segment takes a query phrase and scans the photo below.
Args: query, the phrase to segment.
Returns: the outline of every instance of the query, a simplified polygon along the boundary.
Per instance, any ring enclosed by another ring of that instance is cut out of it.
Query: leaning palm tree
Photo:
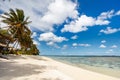
[[[12,9],[11,8],[9,13],[4,13],[4,15],[2,15],[3,20],[1,21],[7,24],[8,26],[8,30],[10,34],[11,34],[15,41],[16,43],[17,41],[23,50],[24,47],[24,50],[27,50],[27,48],[30,48],[33,42],[32,41],[31,36],[31,32],[27,25],[32,22],[27,20],[29,19],[29,17],[25,17],[24,12],[24,11],[20,9],[16,9],[16,11],[15,11]]]
[[[29,17],[25,18],[23,10],[17,9],[16,8],[16,12],[12,9],[11,8],[9,13],[4,13],[4,15],[2,16],[3,20],[1,21],[7,24],[8,24],[9,29],[8,29],[10,34],[11,34],[14,39],[18,40],[18,42],[22,45],[20,46],[25,46],[22,44],[22,40],[25,35],[31,35],[31,32],[27,26],[31,21],[28,21]]]

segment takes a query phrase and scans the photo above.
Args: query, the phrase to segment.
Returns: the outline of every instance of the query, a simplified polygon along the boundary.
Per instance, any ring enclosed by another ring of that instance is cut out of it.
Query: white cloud
[[[112,53],[113,51],[113,49],[109,49],[109,50],[105,52],[107,53]]]
[[[64,49],[68,48],[68,45],[63,45],[62,49]]]
[[[106,40],[102,40],[101,43],[106,43]]]
[[[54,44],[54,42],[47,42],[46,44],[50,46],[53,46]]]
[[[6,1],[3,3],[4,2],[0,2],[0,6],[2,7],[0,10],[9,12],[8,11],[8,9],[11,8],[15,9],[16,8],[23,9],[26,15],[26,16],[30,16],[30,20],[33,22],[30,24],[31,28],[32,29],[36,28],[37,29],[44,32],[49,31],[54,31],[54,25],[59,25],[63,23],[63,22],[68,20],[68,18],[74,19],[72,20],[74,21],[67,23],[61,31],[64,32],[71,32],[75,33],[88,30],[89,25],[90,26],[99,25],[107,25],[111,22],[108,20],[107,19],[112,17],[115,16],[114,11],[115,10],[113,10],[106,12],[101,13],[100,16],[99,16],[95,18],[89,16],[83,15],[82,14],[79,18],[78,16],[79,14],[77,10],[77,2],[74,2],[70,0],[45,0],[39,1],[41,0],[35,0],[37,1],[29,0],[26,4],[26,1],[24,0],[15,0],[10,2]],[[120,11],[116,12],[116,15],[119,15]]]
[[[36,37],[37,35],[36,31],[35,33],[34,31],[31,37],[32,38]]]
[[[95,25],[107,25],[111,22],[107,20],[101,20],[103,19],[99,20],[101,19],[97,19],[95,23],[97,24]]]
[[[116,15],[120,15],[120,10],[116,12]]]
[[[114,10],[110,10],[112,11],[103,12],[98,16],[96,21],[96,25],[107,25],[111,22],[108,20],[106,20],[112,18],[115,14],[114,15]]]
[[[58,25],[64,22],[68,17],[71,18],[76,18],[78,14],[78,11],[76,9],[76,4],[72,2],[69,0],[55,0],[55,1],[51,3],[48,7],[48,10],[45,14],[41,19],[41,21],[43,24],[44,22],[43,27],[42,29],[45,29],[43,28],[46,26],[45,30],[46,29],[49,29],[49,31],[53,31],[54,29],[53,30],[53,25],[56,24]],[[45,26],[44,27],[44,24],[46,25]]]
[[[56,48],[60,48],[56,43],[52,42],[47,42],[46,44],[49,46],[55,47]]]
[[[68,24],[64,25],[64,28],[60,31],[63,32],[70,32],[75,33],[83,31],[87,31],[85,30],[89,29],[85,26],[93,26],[94,24],[94,18],[86,16],[87,15],[83,15],[79,17],[77,17],[79,18],[74,21],[70,22],[70,24]]]
[[[106,47],[103,43],[102,45],[101,43],[100,48],[106,48]]]
[[[15,9],[16,8],[23,9],[26,15],[26,16],[30,16],[30,20],[32,20],[32,23],[30,24],[32,27],[33,30],[35,28],[38,29],[42,31],[52,31],[54,30],[53,26],[56,25],[62,24],[67,18],[76,18],[78,14],[78,11],[76,9],[77,3],[74,2],[70,0],[41,0],[43,1],[39,0],[35,0],[37,1],[29,0],[26,4],[26,1],[24,0],[16,0],[14,1],[9,2],[5,1],[4,3],[2,2],[0,2],[0,6],[2,7],[1,10],[6,12],[6,10],[7,12],[9,8]]]
[[[44,41],[49,42],[53,41],[51,42],[61,42],[66,41],[68,40],[64,37],[59,36],[59,37],[54,34],[51,32],[46,32],[48,33],[44,33],[40,34],[39,41]]]
[[[97,18],[100,20],[104,20],[110,18],[112,18],[114,15],[114,10],[110,10],[112,11],[102,12]]]
[[[112,45],[111,48],[117,48],[119,46],[115,45]]]
[[[29,0],[26,4],[26,1],[24,0],[14,0],[16,1],[7,2],[9,1],[1,2],[0,3],[1,8],[2,6],[1,10],[5,12],[9,12],[8,11],[10,8],[15,9],[16,8],[23,9],[25,13],[26,16],[30,16],[30,20],[32,20],[32,23],[30,25],[35,28],[40,29],[40,21],[42,20],[40,20],[42,16],[47,10],[48,5],[53,1],[51,0],[41,0],[43,1],[35,0],[37,1]]]
[[[86,47],[90,47],[92,45],[88,44],[79,44],[79,46]]]
[[[108,20],[114,16],[117,16],[114,14],[114,10],[110,10],[112,11],[103,12],[98,16],[96,18],[89,16],[85,15],[81,15],[81,16],[75,19],[69,23],[64,25],[64,28],[60,31],[63,32],[69,32],[76,33],[88,30],[88,27],[91,27],[97,25],[107,25],[111,22]]]
[[[75,47],[79,45],[77,43],[73,43],[73,44],[71,45]]]
[[[48,7],[48,11],[42,18],[42,20],[48,23],[57,24],[63,23],[64,21],[67,17],[76,18],[78,14],[79,13],[75,10],[76,4],[72,2],[69,0],[55,0],[55,1],[51,3]]]
[[[108,34],[116,33],[116,32],[120,31],[120,28],[116,29],[118,28],[114,28],[112,29],[111,27],[107,27],[107,29],[103,30],[104,29],[100,30],[101,33]]]
[[[16,8],[23,9],[25,13],[26,16],[30,16],[30,20],[33,22],[30,24],[31,28],[32,29],[36,28],[37,29],[44,32],[49,31],[54,31],[54,25],[59,25],[63,23],[63,22],[68,20],[68,18],[74,19],[72,20],[74,21],[67,23],[61,31],[64,32],[71,32],[75,33],[88,30],[89,25],[90,26],[99,25],[107,25],[111,22],[107,19],[112,17],[120,14],[120,11],[116,12],[116,14],[113,13],[115,13],[114,10],[109,11],[101,13],[98,17],[94,18],[90,16],[82,15],[79,18],[78,16],[79,14],[77,10],[77,2],[73,2],[72,0],[35,0],[37,1],[29,0],[26,4],[26,1],[24,0],[14,0],[16,1],[7,2],[9,1],[2,2],[1,0],[0,5],[2,8],[0,10],[5,12],[7,11],[8,13],[8,9],[11,8],[15,9]]]
[[[76,35],[72,36],[71,39],[73,39],[73,40],[78,38],[78,36]]]
[[[55,43],[60,43],[64,41],[65,41],[69,40],[64,37],[59,36],[59,37],[54,34],[51,32],[46,32],[48,33],[44,33],[40,34],[39,41],[43,41],[47,42],[46,45],[55,47],[56,48],[61,48]]]
[[[83,44],[73,43],[72,46],[75,47],[79,46],[84,47],[90,47],[92,45],[88,44]]]
[[[33,39],[33,44],[37,45],[41,45],[40,44],[38,41],[34,40]]]

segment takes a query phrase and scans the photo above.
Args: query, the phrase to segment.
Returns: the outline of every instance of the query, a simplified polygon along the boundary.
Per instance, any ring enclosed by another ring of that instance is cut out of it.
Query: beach
[[[70,65],[60,62],[57,61],[47,57],[41,56],[34,56],[18,55],[6,55],[8,56],[4,56],[8,58],[9,59],[0,58],[0,80],[120,80],[120,78],[110,76],[91,71],[89,69],[85,69]],[[118,75],[117,73],[116,75]]]

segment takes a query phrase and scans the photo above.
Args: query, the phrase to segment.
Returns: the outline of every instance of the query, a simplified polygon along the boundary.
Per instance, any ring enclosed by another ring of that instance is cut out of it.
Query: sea
[[[119,74],[120,74],[120,56],[46,56],[52,58],[53,59],[67,64],[75,66],[86,69],[98,72],[112,76],[119,77],[120,79],[120,75],[116,75]],[[114,71],[115,74],[113,74]]]

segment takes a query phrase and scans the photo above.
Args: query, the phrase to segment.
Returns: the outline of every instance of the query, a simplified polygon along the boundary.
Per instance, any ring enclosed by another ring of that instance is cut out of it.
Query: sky
[[[34,44],[36,44],[41,53],[39,54],[44,55],[120,55],[120,4],[120,0],[69,0],[11,0],[9,3],[9,0],[4,1],[0,0],[0,13],[2,16],[4,12],[8,12],[10,8],[15,9],[15,8],[22,9],[23,9],[25,13],[25,17],[30,16],[30,21],[32,21],[32,23],[28,25],[30,29],[31,29],[33,33],[31,37],[33,38]],[[5,26],[5,24],[1,23],[1,27]],[[1,21],[3,19],[1,18],[0,18]]]

